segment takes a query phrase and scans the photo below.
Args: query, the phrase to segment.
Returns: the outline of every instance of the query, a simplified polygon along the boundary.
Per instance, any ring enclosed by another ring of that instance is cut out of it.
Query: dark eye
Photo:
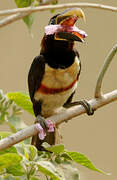
[[[56,23],[56,17],[61,14],[58,14],[54,16],[50,19],[49,24],[50,25],[55,25]]]

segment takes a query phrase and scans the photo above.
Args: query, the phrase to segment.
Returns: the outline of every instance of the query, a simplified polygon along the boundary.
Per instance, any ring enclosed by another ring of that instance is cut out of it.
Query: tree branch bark
[[[36,127],[36,124],[33,125],[27,128],[17,132],[17,133],[10,136],[1,140],[0,143],[0,150],[3,150],[8,148],[15,144],[36,134],[39,133]],[[59,113],[55,115],[48,118],[46,119],[54,122],[56,126],[57,126],[64,122],[71,120],[71,119],[84,113],[86,113],[86,111],[83,106],[79,105],[68,109],[61,113]],[[117,90],[115,90],[109,93],[105,94],[99,98],[94,98],[89,101],[88,102],[94,110],[96,110],[101,107],[112,102],[117,100]]]
[[[115,12],[117,12],[117,7],[110,6],[101,4],[89,3],[68,3],[64,4],[50,5],[45,5],[37,7],[33,7],[33,6],[25,8],[20,8],[8,10],[1,10],[0,12],[0,16],[5,16],[12,15],[0,21],[0,27],[4,27],[4,26],[16,21],[25,17],[30,14],[35,12],[49,10],[56,9],[71,8],[75,7],[86,8],[93,8],[105,10]]]

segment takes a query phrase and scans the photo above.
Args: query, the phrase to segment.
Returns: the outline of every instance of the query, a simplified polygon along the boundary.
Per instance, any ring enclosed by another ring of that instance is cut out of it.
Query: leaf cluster
[[[0,90],[0,124],[6,123],[10,128],[13,133],[14,131],[14,133],[23,128],[27,126],[22,122],[24,121],[21,121],[19,116],[22,112],[22,109],[18,106],[17,106],[15,102],[14,102],[6,96],[4,95],[2,90]]]
[[[47,180],[64,180],[68,179],[73,180],[79,180],[79,172],[75,164],[79,164],[86,167],[91,170],[99,172],[104,174],[104,172],[96,168],[88,158],[84,155],[80,153],[76,152],[71,152],[65,149],[64,145],[62,144],[51,146],[49,144],[45,143],[43,145],[45,151],[38,151],[34,146],[30,145],[30,141],[28,140],[14,146],[10,148],[0,152],[0,174],[1,174],[0,178],[4,180],[4,179],[29,180],[35,180],[40,179],[40,173],[44,174]],[[32,115],[33,115],[32,103],[30,100],[29,94],[28,93],[20,92],[9,92],[6,96],[2,95],[8,100],[6,101],[12,101],[12,103],[14,103],[16,107],[20,107],[28,112]],[[11,133],[9,132],[2,132],[1,131],[0,136],[1,139],[7,136],[11,135]],[[15,119],[13,119],[14,124],[15,123]]]
[[[62,144],[51,146],[47,143],[43,143],[43,147],[45,148],[45,151],[39,151],[33,146],[29,144],[20,143],[8,149],[0,152],[0,179],[3,180],[39,180],[41,177],[41,173],[44,174],[47,180],[64,180],[68,179],[73,180],[79,180],[79,172],[77,168],[76,169],[76,164],[79,164],[84,166],[94,171],[100,172],[101,173],[105,173],[100,170],[96,168],[88,158],[84,155],[80,153],[76,152],[71,152],[65,149],[64,145]]]

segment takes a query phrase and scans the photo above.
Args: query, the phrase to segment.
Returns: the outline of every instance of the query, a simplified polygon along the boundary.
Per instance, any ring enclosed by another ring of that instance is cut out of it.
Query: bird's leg
[[[48,125],[46,121],[42,116],[38,115],[36,118],[35,122],[36,126],[37,131],[38,129],[39,135],[38,133],[39,139],[43,140],[45,137],[48,129]],[[31,139],[33,140],[36,138]],[[33,144],[34,144],[34,143],[33,142]]]
[[[48,128],[48,126],[45,119],[41,114],[42,108],[42,101],[38,100],[40,101],[34,101],[33,103],[33,107],[34,113],[36,117],[35,123],[39,123],[46,132]]]
[[[44,139],[48,131],[49,132],[54,132],[54,130],[55,126],[51,120],[45,120],[42,116],[38,115],[36,118],[36,122],[35,120],[37,130],[39,131],[39,137],[42,141]]]
[[[54,132],[54,125],[49,119],[48,121],[46,120],[45,119],[41,114],[41,112],[42,102],[40,101],[33,103],[33,109],[36,117],[35,124],[36,122],[36,127],[39,132],[39,137],[42,141],[44,139],[48,131],[49,132]]]
[[[39,114],[36,118],[35,123],[39,123],[41,125],[45,132],[47,131],[49,127],[48,126],[47,122],[46,122],[45,118],[44,118],[40,115]]]
[[[80,105],[81,105],[85,108],[88,115],[93,115],[94,114],[94,110],[89,103],[85,100],[80,100],[82,101],[72,102],[67,102],[62,106],[65,108],[69,108],[73,106]]]

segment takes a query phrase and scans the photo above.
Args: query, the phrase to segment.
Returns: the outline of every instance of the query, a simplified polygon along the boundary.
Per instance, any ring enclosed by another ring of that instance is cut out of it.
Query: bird
[[[84,42],[84,38],[88,35],[84,31],[80,30],[75,24],[78,19],[81,18],[85,20],[85,16],[83,11],[79,8],[71,8],[66,10],[61,13],[55,15],[49,20],[49,24],[45,28],[44,37],[42,37],[40,54],[34,58],[29,71],[28,76],[28,85],[30,98],[32,102],[33,106],[34,113],[36,117],[36,123],[38,122],[46,132],[46,136],[44,140],[39,139],[38,135],[33,136],[32,140],[32,144],[36,146],[38,150],[43,150],[42,143],[45,142],[53,146],[56,142],[56,127],[54,132],[47,132],[48,126],[46,122],[45,118],[49,117],[55,114],[62,108],[68,108],[75,105],[79,104],[83,105],[86,110],[88,115],[93,115],[93,110],[87,102],[86,100],[82,101],[72,102],[72,99],[75,92],[76,91],[81,70],[81,62],[79,58],[79,53],[74,47],[75,41],[80,42]]]

